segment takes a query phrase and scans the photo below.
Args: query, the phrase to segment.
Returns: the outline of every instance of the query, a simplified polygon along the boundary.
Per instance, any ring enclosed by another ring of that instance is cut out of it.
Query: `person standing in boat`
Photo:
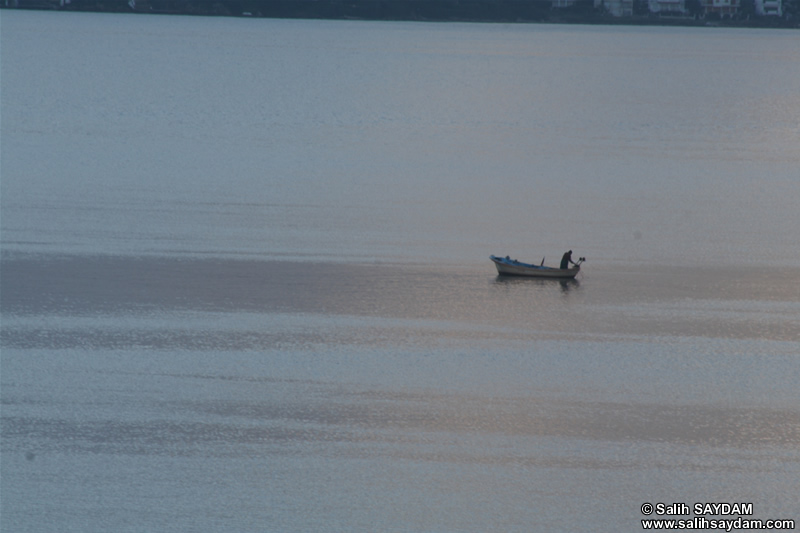
[[[573,262],[571,257],[572,253],[572,250],[567,251],[562,257],[561,263],[560,266],[561,269],[568,269],[569,267],[569,263],[572,263],[573,265],[577,265],[574,261]]]

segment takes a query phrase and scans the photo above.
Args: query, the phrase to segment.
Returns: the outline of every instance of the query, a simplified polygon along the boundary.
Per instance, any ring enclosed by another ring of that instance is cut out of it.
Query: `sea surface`
[[[0,10],[0,529],[4,532],[512,532],[639,531],[646,518],[695,518],[642,513],[645,503],[752,503],[752,519],[800,519],[800,34],[792,30],[286,20]],[[489,254],[555,266],[566,249],[588,259],[574,282],[498,278]]]

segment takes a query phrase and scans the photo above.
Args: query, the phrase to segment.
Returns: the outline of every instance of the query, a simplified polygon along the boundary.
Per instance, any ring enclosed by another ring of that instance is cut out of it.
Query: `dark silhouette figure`
[[[562,257],[561,263],[560,266],[561,269],[568,269],[569,267],[569,262],[576,266],[576,262],[572,261],[571,254],[572,256],[572,250],[567,251]]]

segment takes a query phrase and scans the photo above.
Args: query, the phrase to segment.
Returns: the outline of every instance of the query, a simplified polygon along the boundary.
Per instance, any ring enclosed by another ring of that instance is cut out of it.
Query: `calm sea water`
[[[4,531],[437,531],[639,531],[645,502],[752,502],[754,519],[800,519],[800,209],[800,41],[796,32],[728,29],[346,22],[53,13],[0,10],[0,200],[1,288],[0,417],[0,529]],[[569,248],[589,260],[576,282],[499,279],[487,257],[491,253],[555,265]]]

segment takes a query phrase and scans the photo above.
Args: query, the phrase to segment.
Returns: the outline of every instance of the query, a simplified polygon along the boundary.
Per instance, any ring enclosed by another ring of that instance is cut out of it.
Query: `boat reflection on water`
[[[556,286],[560,286],[562,292],[568,292],[572,290],[579,289],[581,284],[579,280],[572,278],[565,279],[563,278],[539,278],[519,276],[510,276],[498,274],[494,279],[494,283],[503,286],[525,286],[530,287],[532,286],[544,289],[548,289]]]

